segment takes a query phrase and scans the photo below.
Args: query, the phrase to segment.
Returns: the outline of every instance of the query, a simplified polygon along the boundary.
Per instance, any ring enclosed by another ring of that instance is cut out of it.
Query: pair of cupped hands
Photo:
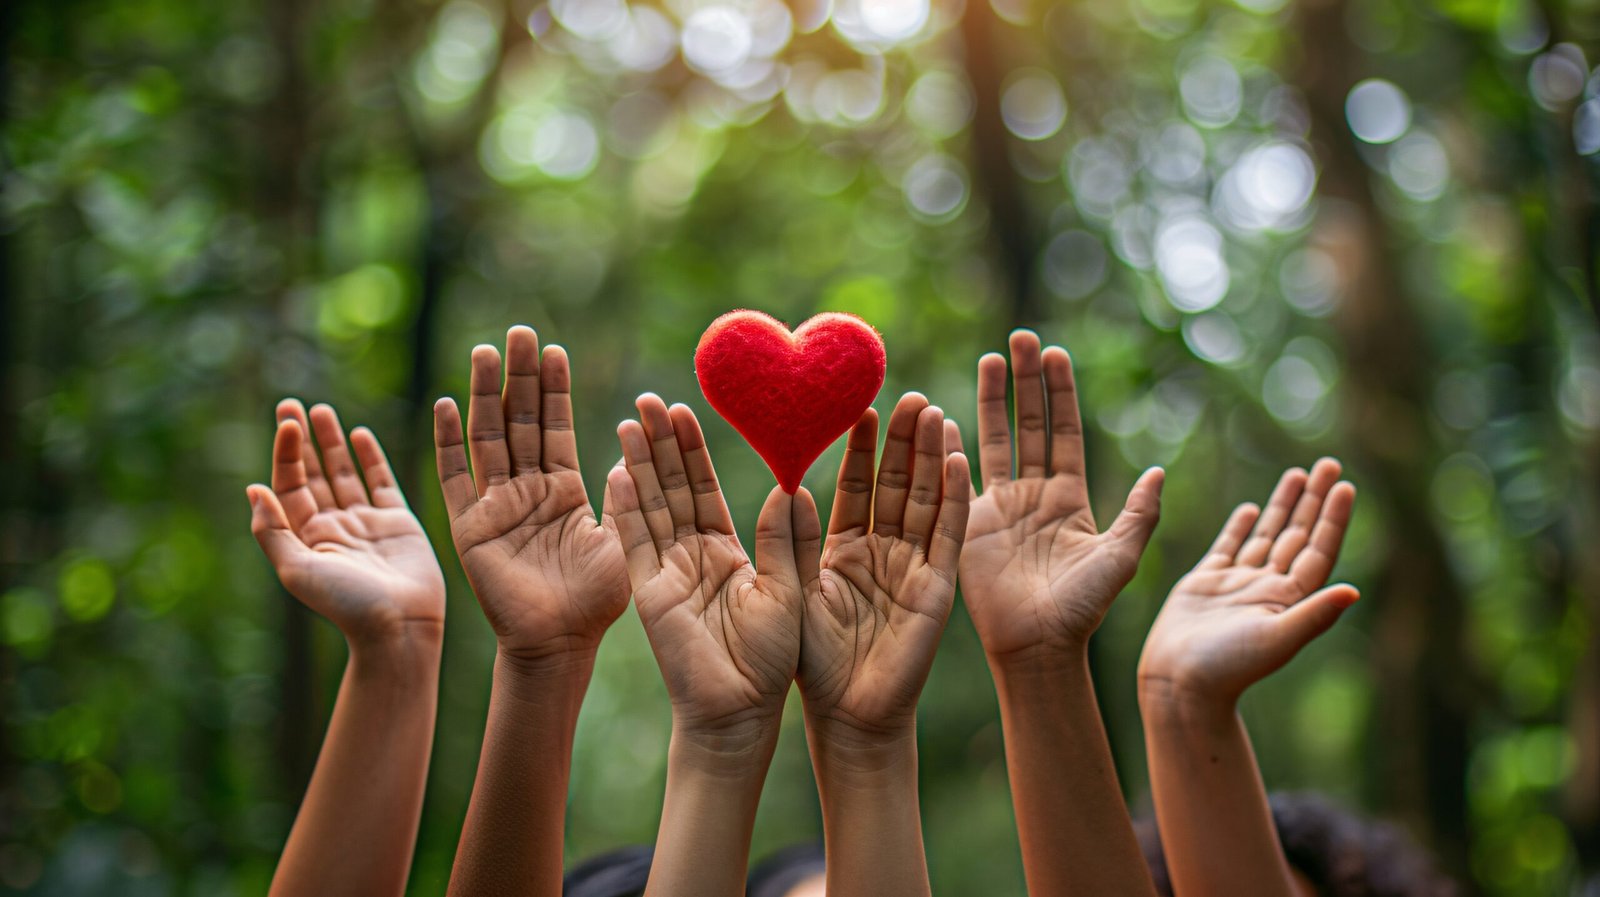
[[[438,470],[456,551],[499,643],[501,661],[536,669],[591,662],[603,635],[633,597],[666,682],[679,735],[772,738],[791,682],[798,682],[813,737],[845,740],[914,737],[915,707],[960,582],[970,615],[992,664],[1080,664],[1089,638],[1133,574],[1158,518],[1163,471],[1146,470],[1109,528],[1101,532],[1090,509],[1077,398],[1069,354],[1021,330],[1010,338],[1015,427],[1007,408],[1007,359],[986,354],[978,365],[979,490],[974,486],[956,424],[916,392],[901,397],[889,418],[882,457],[877,456],[879,418],[869,409],[850,432],[826,534],[811,494],[774,489],[758,515],[752,560],[737,536],[699,424],[691,410],[646,393],[618,431],[623,458],[608,474],[602,514],[596,517],[580,474],[567,355],[519,325],[508,332],[505,357],[489,345],[473,350],[465,440],[456,403],[442,398],[434,408]],[[340,627],[353,649],[440,637],[445,609],[443,577],[425,532],[409,509],[376,437],[364,427],[346,435],[332,407],[279,404],[271,486],[250,486],[254,532],[289,592]],[[1323,588],[1344,534],[1355,492],[1327,458],[1310,471],[1289,470],[1264,511],[1241,504],[1204,560],[1175,586],[1145,645],[1140,678],[1225,702],[1284,663],[1356,598],[1349,586]]]

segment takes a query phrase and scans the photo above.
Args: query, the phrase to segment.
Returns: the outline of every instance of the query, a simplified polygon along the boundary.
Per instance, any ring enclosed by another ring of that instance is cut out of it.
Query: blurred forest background
[[[262,894],[314,759],[344,656],[338,634],[281,592],[248,533],[244,484],[266,478],[275,399],[326,400],[384,437],[452,582],[441,713],[412,893],[441,895],[474,774],[494,644],[449,547],[428,438],[431,400],[465,391],[469,347],[523,321],[572,351],[585,475],[596,485],[618,452],[612,429],[647,387],[706,412],[690,364],[699,332],[720,311],[750,305],[796,323],[818,310],[851,310],[884,332],[891,366],[880,406],[916,387],[973,431],[973,363],[1018,324],[1034,325],[1077,358],[1098,514],[1107,521],[1142,465],[1169,466],[1166,515],[1148,556],[1094,643],[1099,686],[1130,802],[1148,804],[1132,672],[1164,590],[1197,559],[1234,502],[1263,498],[1282,467],[1338,453],[1363,492],[1340,575],[1366,595],[1335,631],[1247,698],[1246,712],[1270,787],[1317,789],[1403,823],[1476,890],[1493,895],[1595,894],[1600,864],[1600,228],[1599,6],[1576,0],[972,0],[117,0],[9,0],[4,4],[0,368],[0,894]],[[924,804],[934,887],[957,895],[1023,892],[994,697],[970,623],[958,606],[921,707]],[[633,612],[608,637],[580,726],[569,822],[571,858],[653,838],[663,781],[669,706]],[[791,714],[758,821],[757,855],[821,831],[798,716]],[[740,527],[750,526],[770,476],[729,427],[705,414]],[[835,470],[837,446],[811,472],[819,492]]]

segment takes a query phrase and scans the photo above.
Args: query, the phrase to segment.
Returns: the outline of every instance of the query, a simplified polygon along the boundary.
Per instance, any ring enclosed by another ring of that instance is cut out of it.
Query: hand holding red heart
[[[914,725],[915,706],[954,601],[957,566],[966,529],[971,486],[966,457],[946,442],[943,413],[919,394],[907,393],[892,412],[881,463],[874,465],[879,420],[870,408],[852,430],[838,478],[838,485],[819,571],[809,584],[798,682],[804,696],[808,722],[824,728],[842,727],[871,735],[904,733]]]
[[[816,511],[807,492],[793,497],[776,488],[768,497],[757,523],[754,565],[738,539],[697,419],[688,407],[676,404],[669,410],[659,397],[648,393],[638,399],[639,421],[628,420],[618,428],[624,459],[608,476],[606,510],[616,520],[637,607],[673,701],[676,728],[693,734],[747,732],[757,743],[776,735],[776,724],[795,673],[800,639],[802,554],[812,567],[820,539]]]

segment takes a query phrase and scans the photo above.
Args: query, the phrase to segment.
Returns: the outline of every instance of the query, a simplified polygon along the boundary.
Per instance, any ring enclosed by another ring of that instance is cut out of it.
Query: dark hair
[[[770,855],[752,868],[748,876],[747,897],[782,897],[798,884],[806,879],[825,871],[825,854],[822,844],[815,842],[789,846]]]
[[[1455,897],[1460,889],[1437,870],[1433,861],[1399,826],[1359,816],[1320,795],[1308,793],[1273,794],[1269,799],[1278,836],[1290,865],[1310,880],[1321,897]],[[1136,831],[1159,894],[1174,894],[1154,816],[1136,822]]]
[[[563,880],[563,897],[641,897],[645,890],[653,858],[654,847],[648,846],[630,846],[595,856],[585,860],[565,873]]]

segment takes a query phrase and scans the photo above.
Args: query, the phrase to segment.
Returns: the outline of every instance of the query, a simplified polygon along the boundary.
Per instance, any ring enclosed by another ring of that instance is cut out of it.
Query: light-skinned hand
[[[1241,504],[1229,518],[1205,558],[1173,587],[1147,638],[1138,670],[1142,687],[1164,687],[1178,693],[1231,704],[1250,686],[1287,663],[1310,641],[1328,629],[1360,596],[1354,587],[1345,583],[1325,587],[1347,531],[1356,487],[1339,479],[1342,467],[1336,459],[1323,458],[1308,473],[1296,467],[1284,473],[1264,510],[1251,503]]]
[[[273,448],[272,488],[253,483],[246,491],[253,508],[251,530],[287,590],[303,603],[335,624],[351,643],[388,640],[415,632],[438,639],[445,614],[445,585],[436,556],[418,520],[408,508],[379,442],[370,430],[361,426],[351,432],[348,443],[335,410],[324,403],[312,407],[309,416],[299,401],[286,398],[277,408],[278,425]],[[311,442],[313,429],[321,451]]]

